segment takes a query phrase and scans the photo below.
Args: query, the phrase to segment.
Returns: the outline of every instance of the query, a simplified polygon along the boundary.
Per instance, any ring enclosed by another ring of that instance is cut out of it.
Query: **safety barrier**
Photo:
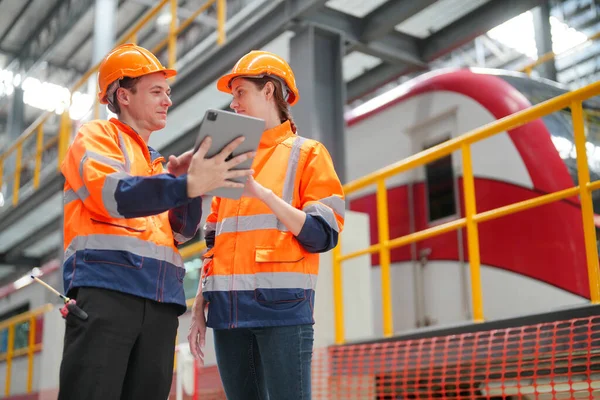
[[[49,139],[45,139],[45,133],[53,130],[55,112],[45,112],[19,136],[19,138],[0,154],[0,189],[5,184],[12,187],[12,205],[16,206],[20,199],[20,194],[25,186],[31,184],[31,191],[37,190],[46,173],[55,172],[54,168],[47,168],[54,164],[55,168],[59,168],[71,140],[72,128],[68,104],[60,116],[59,125],[55,135]],[[217,13],[217,44],[222,45],[225,41],[226,0],[209,0],[195,11],[184,21],[178,25],[177,14],[177,0],[162,0],[144,14],[126,33],[116,40],[116,45],[126,43],[137,43],[137,33],[153,20],[168,3],[171,20],[168,33],[163,40],[150,50],[155,54],[167,47],[168,57],[168,67],[173,68],[176,62],[176,40],[180,33],[186,30],[197,17],[216,3]],[[79,89],[85,86],[98,69],[100,61],[91,68],[69,89],[71,94],[69,104],[73,104],[73,97]],[[99,116],[100,105],[96,96],[94,96],[93,110],[95,119]],[[7,159],[15,162],[8,168]],[[3,204],[4,199],[0,190],[1,195]]]
[[[572,399],[592,399],[600,397],[600,317],[588,317],[526,326],[428,338],[335,346],[315,352],[313,367],[313,399],[326,400],[341,399]]]
[[[5,362],[6,366],[4,396],[10,395],[12,372],[12,363],[15,357],[28,356],[27,383],[27,393],[32,392],[33,377],[34,354],[42,350],[43,345],[41,341],[41,336],[36,333],[42,332],[38,327],[42,315],[54,308],[51,304],[47,304],[35,310],[21,314],[4,321],[0,322],[0,333],[6,333],[6,349],[0,349],[0,362]],[[26,342],[19,346],[15,346],[18,328],[24,328],[20,331],[25,334]]]
[[[367,248],[347,254],[342,254],[341,244],[334,249],[333,275],[334,283],[335,340],[338,345],[344,343],[344,318],[342,284],[342,262],[363,255],[378,252],[380,256],[383,333],[386,338],[393,335],[390,268],[390,253],[392,249],[458,229],[466,228],[471,281],[472,313],[475,322],[484,321],[482,298],[478,225],[484,222],[574,196],[580,196],[591,299],[592,303],[600,303],[600,286],[598,254],[593,214],[591,191],[600,188],[600,180],[591,184],[586,149],[582,101],[600,94],[600,83],[596,83],[557,97],[496,121],[487,125],[428,149],[366,176],[344,185],[345,194],[349,195],[372,185],[376,186],[378,237],[379,242]],[[578,178],[579,186],[552,193],[483,212],[477,213],[471,153],[471,145],[486,138],[515,128],[567,107],[571,109],[577,157]],[[390,240],[386,179],[446,156],[457,150],[462,152],[465,217]]]

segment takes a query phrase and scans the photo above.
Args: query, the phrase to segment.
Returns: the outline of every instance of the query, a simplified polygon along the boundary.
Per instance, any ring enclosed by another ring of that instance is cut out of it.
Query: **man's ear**
[[[120,104],[127,105],[129,104],[130,100],[129,95],[130,97],[130,95],[129,91],[121,87],[120,86],[117,90],[116,95],[117,100]]]

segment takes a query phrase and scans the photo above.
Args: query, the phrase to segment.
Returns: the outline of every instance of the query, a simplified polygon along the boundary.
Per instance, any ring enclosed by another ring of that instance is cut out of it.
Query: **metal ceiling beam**
[[[254,11],[252,15],[234,27],[228,34],[226,43],[221,46],[215,45],[194,59],[182,68],[180,77],[174,84],[172,101],[175,105],[183,102],[203,88],[210,84],[233,66],[250,49],[262,47],[286,30],[294,20],[323,6],[327,0],[288,0],[279,2],[268,2],[262,7]]]
[[[385,34],[394,30],[395,26],[404,21],[419,13],[438,0],[397,0],[395,1],[387,1],[371,12],[364,17],[361,37],[361,41],[368,42],[383,37]]]
[[[94,0],[58,0],[51,9],[47,16],[37,26],[37,27],[27,39],[20,53],[8,63],[8,69],[14,68],[18,63],[21,74],[22,73],[26,76],[50,56],[58,44],[71,30],[74,26],[94,4]]]
[[[84,71],[78,68],[74,67],[68,66],[65,64],[58,64],[50,62],[47,62],[46,66],[57,71],[63,72],[67,72],[74,71],[81,75],[82,75],[87,71]],[[10,51],[4,48],[0,48],[0,53],[2,53],[13,58],[17,58],[18,54],[12,51]]]
[[[326,8],[301,18],[303,21],[325,29],[332,30],[341,33],[350,44],[347,50],[348,53],[355,50],[384,60],[391,63],[416,66],[420,68],[426,67],[426,63],[421,60],[418,51],[419,44],[418,40],[408,35],[394,31],[377,40],[367,42],[362,40],[363,26],[364,20],[360,18],[332,9]]]
[[[349,102],[367,94],[376,89],[397,78],[401,75],[408,72],[408,69],[404,66],[387,63],[382,63],[359,76],[348,82],[346,87],[347,99]]]
[[[64,178],[61,173],[57,173],[42,182],[36,192],[22,200],[15,208],[0,215],[0,231],[3,231],[16,224],[20,223],[22,219],[32,211],[54,195],[62,190],[64,183]]]
[[[10,262],[7,261],[5,253],[0,253],[0,264],[12,265],[18,269],[22,268],[27,269],[38,267],[41,263],[41,259],[35,257],[31,257],[21,256],[16,258]]]
[[[6,29],[0,38],[0,47],[3,42],[5,38],[9,35],[12,30],[17,23],[26,12],[27,10],[33,2],[35,0],[28,0],[25,4],[19,11],[17,15],[12,21],[11,23]]]
[[[66,60],[65,67],[71,59],[81,50],[88,41],[92,39],[94,33],[93,27],[73,48],[69,53],[64,59]],[[137,21],[141,16],[145,14],[148,8],[144,8],[132,21]],[[119,12],[122,5],[126,0],[119,0],[117,7],[117,11]],[[127,26],[116,35],[119,37],[127,30],[132,26]]]
[[[20,241],[6,253],[6,260],[8,264],[12,263],[17,260],[22,256],[24,251],[38,242],[50,235],[56,232],[60,227],[61,217],[57,217],[47,223],[43,226],[39,228],[32,234]]]
[[[425,39],[422,48],[422,58],[426,61],[430,61],[448,53],[466,43],[485,33],[489,30],[510,19],[541,4],[546,0],[490,0],[490,1],[463,17]]]

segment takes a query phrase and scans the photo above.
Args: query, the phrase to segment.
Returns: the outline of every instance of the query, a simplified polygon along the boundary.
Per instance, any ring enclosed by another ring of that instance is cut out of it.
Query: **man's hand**
[[[176,176],[180,176],[188,171],[193,155],[193,151],[191,150],[184,153],[177,157],[173,155],[170,156],[167,165],[167,169],[168,173]]]
[[[192,318],[187,339],[189,344],[190,349],[192,356],[200,361],[200,365],[204,365],[204,354],[202,349],[205,347],[206,337],[206,321],[204,311],[204,300],[201,293],[199,295],[200,298],[196,297],[194,304],[192,307]]]
[[[254,156],[255,152],[249,152],[239,155],[228,160],[227,159],[236,148],[244,141],[245,137],[238,137],[227,145],[220,153],[209,159],[204,158],[212,143],[212,138],[208,137],[204,139],[197,152],[193,155],[188,172],[187,181],[188,185],[187,189],[189,198],[197,197],[220,187],[239,188],[245,187],[241,183],[230,181],[230,179],[252,175],[254,171],[250,169],[236,170],[231,169]]]

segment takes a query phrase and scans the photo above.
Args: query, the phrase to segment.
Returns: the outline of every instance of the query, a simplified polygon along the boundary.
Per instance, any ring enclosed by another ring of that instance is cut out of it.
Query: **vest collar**
[[[275,127],[264,131],[260,143],[260,147],[271,147],[276,145],[282,142],[286,139],[294,134],[291,128],[290,120],[286,120],[286,121]]]
[[[116,126],[118,130],[126,134],[136,141],[140,145],[145,156],[149,163],[154,161],[160,157],[159,156],[152,154],[150,148],[137,132],[133,128],[126,124],[116,118],[111,118],[110,121],[112,123]]]

